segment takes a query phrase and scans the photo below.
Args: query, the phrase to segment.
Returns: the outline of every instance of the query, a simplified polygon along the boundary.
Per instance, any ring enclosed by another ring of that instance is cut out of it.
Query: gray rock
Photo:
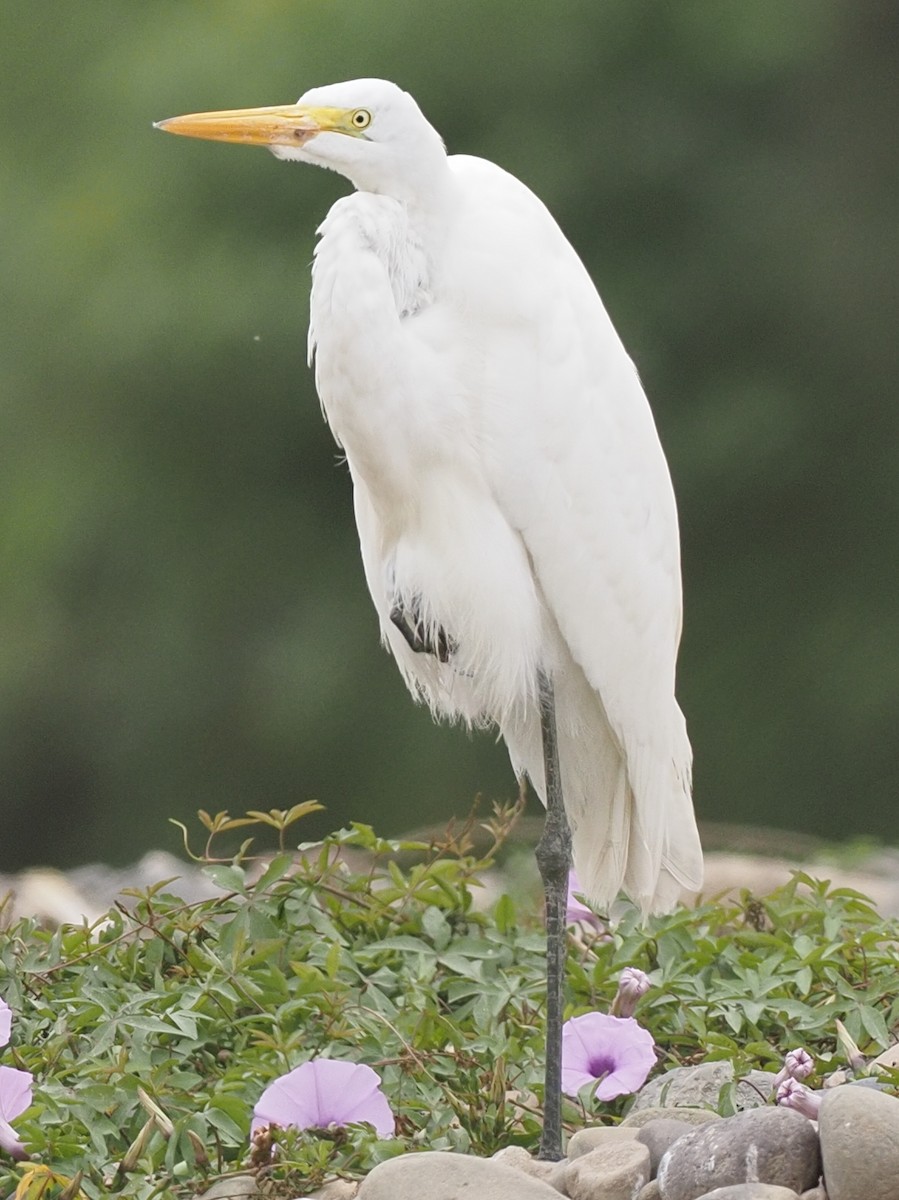
[[[824,1183],[829,1200],[895,1200],[899,1192],[899,1100],[878,1090],[845,1085],[823,1093],[818,1121],[824,1172]]]
[[[635,1127],[626,1128],[621,1126],[600,1126],[590,1127],[577,1131],[568,1142],[567,1151],[568,1160],[572,1160],[590,1152],[602,1145],[624,1141],[631,1141],[636,1138],[638,1131]]]
[[[559,1200],[559,1193],[543,1181],[526,1176],[520,1171],[489,1159],[482,1159],[460,1154],[430,1151],[403,1155],[378,1164],[363,1181],[358,1193],[358,1200],[489,1200]]]
[[[721,1089],[734,1080],[734,1065],[726,1060],[673,1069],[647,1083],[636,1096],[632,1112],[653,1106],[672,1107],[707,1107],[717,1111]],[[767,1105],[773,1090],[774,1073],[751,1071],[741,1079],[736,1088],[735,1105],[738,1111]]]
[[[657,1179],[651,1179],[641,1190],[638,1194],[637,1200],[660,1200],[660,1194]]]
[[[258,1189],[255,1175],[242,1174],[219,1180],[212,1184],[209,1189],[202,1193],[203,1200],[247,1200],[251,1197],[256,1197],[260,1195]]]
[[[800,1200],[829,1200],[824,1186],[820,1184],[814,1188],[804,1191],[801,1195]]]
[[[889,1085],[874,1077],[866,1076],[855,1078],[850,1071],[838,1070],[825,1077],[822,1084],[822,1090],[828,1090],[846,1085],[871,1088],[878,1090],[889,1090]]]
[[[741,1183],[775,1184],[799,1192],[817,1184],[820,1173],[820,1153],[817,1135],[812,1123],[795,1111],[780,1107],[769,1107],[744,1112],[695,1130],[676,1141],[662,1159],[657,1175],[662,1200],[694,1200],[715,1189]]]
[[[573,1200],[632,1200],[649,1180],[649,1150],[634,1138],[607,1142],[571,1161],[566,1169],[564,1178],[566,1194]]]
[[[552,1185],[553,1178],[557,1175],[561,1163],[541,1160],[531,1156],[523,1147],[513,1145],[505,1147],[494,1154],[490,1160],[520,1171],[529,1176],[540,1179]]]
[[[569,1195],[566,1182],[566,1174],[568,1166],[568,1160],[566,1159],[556,1164],[556,1171],[548,1178],[547,1182],[561,1195],[565,1197]]]
[[[844,1085],[845,1083],[851,1082],[852,1076],[850,1072],[846,1070],[841,1069],[831,1073],[825,1077],[822,1082],[822,1089],[824,1090]]]
[[[707,1124],[712,1121],[719,1121],[723,1119],[717,1112],[706,1108],[696,1108],[685,1106],[677,1106],[676,1111],[670,1108],[658,1106],[652,1106],[635,1110],[631,1110],[621,1123],[621,1128],[631,1128],[638,1129],[643,1127],[652,1121],[660,1119],[676,1119],[695,1127]]]
[[[307,1200],[353,1200],[357,1195],[360,1184],[356,1181],[338,1179],[332,1181],[312,1194]]]
[[[655,1178],[662,1157],[679,1138],[691,1132],[695,1127],[690,1123],[672,1118],[661,1118],[648,1122],[640,1128],[633,1130],[638,1140],[648,1147],[650,1154],[650,1177]]]
[[[889,1047],[870,1061],[869,1068],[873,1069],[882,1068],[886,1070],[891,1070],[899,1067],[899,1042]]]
[[[718,1188],[705,1194],[698,1200],[798,1200],[797,1193],[790,1189],[779,1186],[755,1182],[751,1182]]]

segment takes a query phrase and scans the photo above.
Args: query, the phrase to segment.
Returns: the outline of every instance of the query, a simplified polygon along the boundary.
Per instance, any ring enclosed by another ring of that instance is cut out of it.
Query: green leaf
[[[876,1042],[880,1049],[886,1049],[892,1041],[884,1019],[880,1012],[869,1005],[859,1005],[858,1012],[862,1027],[871,1039]]]
[[[279,881],[294,868],[294,857],[289,854],[282,854],[275,857],[254,885],[256,892],[263,891],[274,883]]]
[[[439,908],[433,906],[426,908],[422,916],[422,926],[425,932],[432,941],[436,950],[440,951],[446,948],[452,938],[452,931],[446,917]]]
[[[509,935],[515,929],[517,916],[515,903],[508,893],[503,893],[494,907],[493,919],[499,933],[505,936]]]
[[[233,1144],[238,1144],[248,1135],[250,1112],[246,1105],[233,1096],[217,1095],[212,1098],[205,1111],[205,1116],[212,1127],[222,1134]]]
[[[212,881],[218,887],[225,891],[244,892],[246,888],[246,880],[245,873],[240,867],[224,864],[213,864],[204,868],[204,872]]]

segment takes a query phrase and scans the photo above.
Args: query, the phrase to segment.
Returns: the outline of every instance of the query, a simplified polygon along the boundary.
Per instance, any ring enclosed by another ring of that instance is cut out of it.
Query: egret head
[[[363,79],[314,88],[304,94],[295,105],[191,114],[159,122],[156,127],[172,133],[208,139],[267,146],[277,158],[327,167],[348,177],[359,190],[382,193],[402,199],[423,189],[445,168],[445,152],[442,141],[410,95],[391,82],[375,79]]]

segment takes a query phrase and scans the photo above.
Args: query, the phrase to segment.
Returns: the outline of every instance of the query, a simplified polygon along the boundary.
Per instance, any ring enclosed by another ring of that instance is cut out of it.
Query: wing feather
[[[674,692],[676,655],[682,625],[678,522],[671,480],[650,409],[637,374],[583,265],[547,210],[524,185],[491,164],[458,156],[450,161],[472,210],[464,229],[467,261],[458,265],[466,311],[482,333],[481,373],[468,384],[481,398],[491,481],[496,501],[525,544],[540,589],[560,635],[574,682],[557,688],[572,770],[573,814],[580,827],[582,883],[596,894],[607,890],[599,879],[617,879],[643,907],[665,907],[679,886],[695,891],[701,884],[701,855],[690,796],[691,750]],[[533,760],[536,737],[508,733],[538,787],[543,773]],[[576,681],[581,672],[592,698]]]

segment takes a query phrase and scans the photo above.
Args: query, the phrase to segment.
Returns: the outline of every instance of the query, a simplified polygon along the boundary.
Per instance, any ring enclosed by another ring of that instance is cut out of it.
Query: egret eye
[[[363,109],[359,109],[352,114],[351,121],[355,128],[361,130],[366,128],[371,124],[372,117],[369,111]]]

